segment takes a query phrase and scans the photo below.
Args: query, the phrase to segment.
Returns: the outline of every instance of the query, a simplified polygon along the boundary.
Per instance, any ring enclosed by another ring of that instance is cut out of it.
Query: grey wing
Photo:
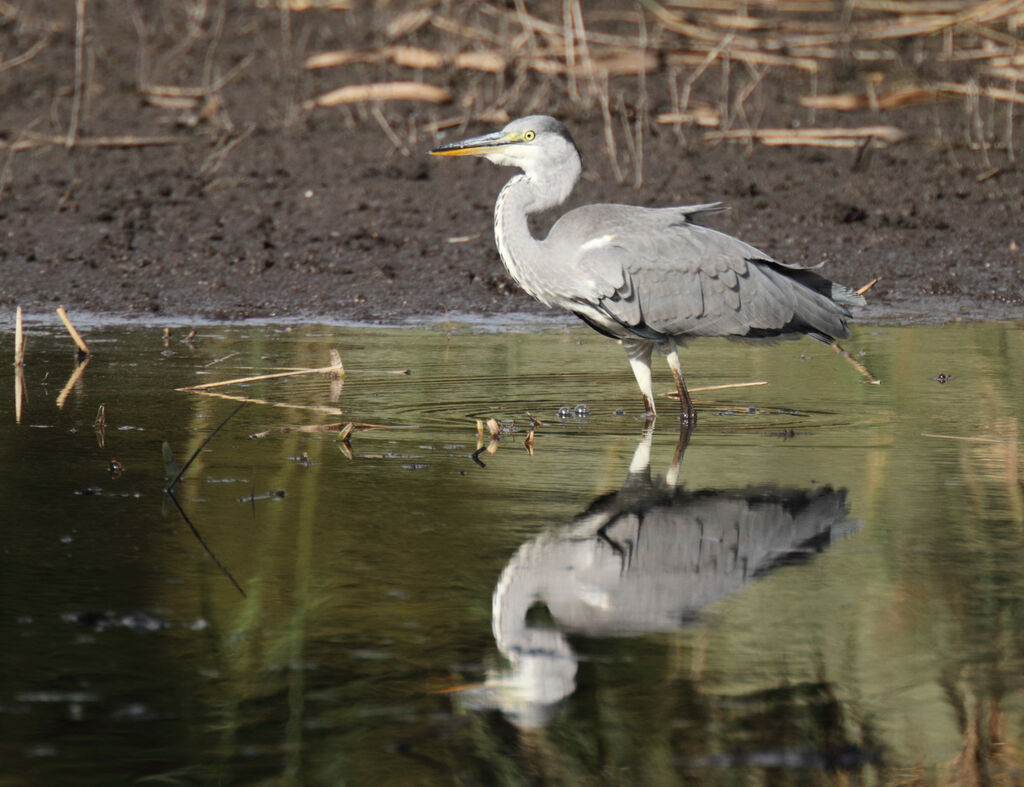
[[[561,259],[571,259],[568,276],[560,285],[563,304],[601,330],[621,338],[630,333],[652,339],[670,336],[727,336],[761,338],[791,333],[808,333],[823,340],[846,336],[846,305],[864,301],[861,297],[805,268],[779,263],[753,246],[695,222],[695,218],[718,207],[706,205],[659,210],[597,204],[569,213],[553,229],[547,242],[562,246]]]

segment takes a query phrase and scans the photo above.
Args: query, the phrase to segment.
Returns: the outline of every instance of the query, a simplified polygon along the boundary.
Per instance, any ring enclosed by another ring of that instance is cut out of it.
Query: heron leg
[[[656,416],[652,386],[651,357],[653,345],[650,341],[636,339],[638,340],[626,340],[622,342],[637,383],[643,396],[646,416],[648,420],[653,420]]]
[[[673,344],[666,356],[669,365],[674,377],[681,407],[681,417],[684,422],[695,425],[697,418],[697,414],[686,387],[679,360],[677,347]]]

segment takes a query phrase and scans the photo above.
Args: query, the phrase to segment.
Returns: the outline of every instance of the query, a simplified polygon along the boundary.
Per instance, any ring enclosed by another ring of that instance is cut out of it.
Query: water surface
[[[95,356],[73,384],[74,346],[55,326],[30,329],[22,420],[15,421],[13,367],[0,367],[0,469],[3,479],[0,754],[10,784],[673,783],[950,783],[967,779],[1020,780],[1024,693],[1024,544],[1020,433],[1024,407],[1024,325],[991,323],[888,328],[861,325],[844,347],[882,383],[872,385],[850,360],[808,340],[758,348],[718,341],[694,342],[682,355],[690,386],[766,381],[765,386],[696,393],[700,424],[683,452],[672,402],[664,401],[654,435],[644,435],[640,400],[621,349],[583,328],[487,333],[456,325],[417,330],[291,326],[202,326],[191,345],[177,328],[165,346],[160,328],[92,327],[86,337]],[[175,390],[183,386],[329,362],[329,349],[339,350],[347,372],[340,384],[321,374],[218,388],[226,395],[251,399],[197,454],[169,499],[168,478],[234,410],[237,402]],[[283,431],[289,427],[352,423],[402,427],[351,433]],[[478,440],[477,421],[493,417],[504,430],[497,446]],[[583,403],[591,415],[559,419],[557,411]],[[655,390],[672,388],[663,363]],[[542,421],[526,451],[531,414]]]

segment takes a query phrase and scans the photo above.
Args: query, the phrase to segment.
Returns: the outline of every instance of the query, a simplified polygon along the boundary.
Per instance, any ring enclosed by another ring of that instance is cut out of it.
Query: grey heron
[[[545,305],[565,307],[599,332],[622,342],[642,396],[648,421],[656,417],[650,363],[653,347],[663,350],[674,377],[685,423],[695,424],[696,413],[684,383],[677,346],[688,337],[728,337],[754,340],[806,335],[825,343],[848,336],[848,306],[864,304],[863,296],[798,264],[780,262],[749,244],[701,224],[703,217],[723,209],[721,203],[655,208],[615,204],[591,204],[571,210],[557,220],[545,239],[533,238],[527,216],[562,204],[570,195],[582,172],[581,154],[565,126],[553,117],[537,115],[514,120],[499,131],[450,143],[429,151],[436,156],[480,156],[496,164],[520,168],[498,194],[494,216],[495,238],[500,257],[512,278],[522,289]]]

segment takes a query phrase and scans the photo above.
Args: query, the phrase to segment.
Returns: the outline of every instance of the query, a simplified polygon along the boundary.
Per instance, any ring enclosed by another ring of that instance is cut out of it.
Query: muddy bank
[[[215,51],[206,58],[173,60],[178,17],[145,19],[147,62],[168,62],[162,81],[189,84],[211,59],[221,74],[239,68],[206,118],[143,102],[137,85],[141,34],[117,3],[89,4],[88,77],[74,149],[39,141],[39,135],[65,135],[75,101],[75,13],[64,7],[40,16],[59,26],[32,60],[3,72],[0,87],[3,189],[0,199],[0,309],[50,310],[58,301],[73,310],[122,315],[197,315],[218,319],[303,317],[386,322],[446,312],[496,313],[545,311],[516,289],[501,267],[490,231],[493,199],[511,172],[476,160],[434,160],[425,154],[441,137],[423,129],[429,122],[460,114],[458,108],[389,103],[377,119],[367,109],[302,109],[300,100],[337,83],[341,76],[303,72],[300,59],[311,52],[342,46],[366,46],[375,28],[368,12],[292,14],[286,47],[278,13],[232,2]],[[708,141],[698,130],[645,125],[640,187],[619,126],[616,156],[627,182],[616,183],[601,112],[568,104],[552,94],[544,107],[567,121],[585,158],[585,175],[570,204],[607,200],[656,206],[724,200],[732,209],[712,222],[780,259],[825,264],[826,275],[854,286],[882,277],[872,294],[873,314],[923,313],[933,318],[1024,316],[1024,178],[1007,150],[968,145],[979,116],[957,101],[911,106],[881,114],[818,111],[813,119],[819,126],[894,124],[907,135],[904,141],[884,149],[774,148]],[[807,80],[780,78],[758,90],[759,125],[792,126],[810,121],[796,99],[807,91]],[[41,33],[20,21],[0,27],[6,52],[26,52]],[[994,104],[982,121],[1005,141],[1024,138],[1021,123]],[[653,73],[644,82],[650,117],[669,106],[666,74]],[[173,145],[91,147],[89,141],[112,137],[172,137]],[[474,90],[473,77],[451,71],[443,79],[456,96]],[[842,87],[842,75],[825,75],[821,91]],[[374,78],[381,66],[366,66],[356,77]],[[554,218],[546,215],[536,223],[539,232]]]

